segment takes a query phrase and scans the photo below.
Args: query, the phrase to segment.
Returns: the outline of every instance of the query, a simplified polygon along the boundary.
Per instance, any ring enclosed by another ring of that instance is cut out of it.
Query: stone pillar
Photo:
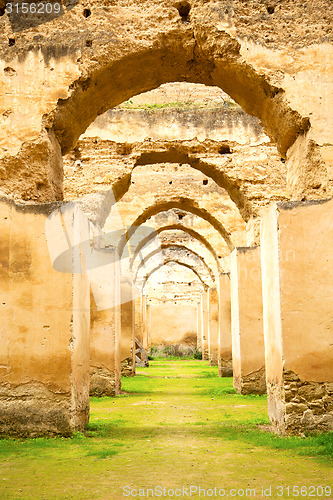
[[[135,317],[134,302],[132,282],[127,281],[121,281],[121,325],[120,348],[121,374],[125,376],[135,376]]]
[[[202,352],[202,316],[201,299],[200,301],[197,305],[197,349]]]
[[[265,348],[267,375],[268,413],[272,424],[282,433],[302,433],[306,431],[333,431],[333,324],[332,320],[333,300],[333,200],[322,202],[308,202],[278,203],[271,207],[263,218],[261,231]]]
[[[82,431],[89,418],[89,285],[86,275],[58,272],[53,268],[48,251],[45,226],[47,218],[56,208],[55,204],[31,205],[16,205],[3,197],[0,201],[0,285],[1,307],[0,378],[0,433],[33,437],[48,434],[69,435],[78,430]],[[83,218],[77,217],[75,221],[75,235],[89,239],[89,227]],[[71,255],[71,262],[76,263],[80,258],[79,247]],[[63,243],[56,236],[56,243]]]
[[[232,361],[232,346],[231,323],[231,310],[230,287],[230,275],[227,273],[222,273],[219,278],[219,327],[218,354],[218,364],[219,376],[224,377],[229,377],[233,376]]]
[[[143,330],[142,305],[142,295],[135,297],[135,336],[142,344],[143,338]]]
[[[209,358],[208,337],[209,339],[209,305],[208,288],[203,291],[202,296],[201,304],[202,312],[201,314],[202,318],[202,360],[208,360]]]
[[[231,255],[231,309],[232,331],[232,351],[234,387],[238,392],[244,394],[264,394],[266,390],[265,377],[265,359],[263,327],[262,285],[261,278],[260,247],[241,247],[235,249]]]
[[[147,319],[147,297],[146,295],[142,295],[142,339],[143,337],[142,344],[143,346],[146,351],[148,350],[148,338]]]
[[[151,349],[151,305],[149,304],[148,303],[146,307],[147,321],[147,328],[146,326],[147,332],[147,352],[150,353]]]
[[[218,292],[216,288],[210,288],[208,294],[209,292],[209,340],[208,345],[209,357],[209,361],[211,366],[217,366],[218,362],[218,348],[219,326],[219,303]]]
[[[108,272],[105,274],[102,300],[105,301],[101,310],[97,306],[93,295],[91,295],[90,347],[90,396],[113,396],[120,393],[121,386],[120,373],[120,277],[119,261],[116,250],[110,250],[106,253],[108,262]],[[109,295],[109,299],[106,303],[107,295]],[[92,283],[92,288],[95,288],[94,283]],[[101,302],[97,299],[99,306]]]

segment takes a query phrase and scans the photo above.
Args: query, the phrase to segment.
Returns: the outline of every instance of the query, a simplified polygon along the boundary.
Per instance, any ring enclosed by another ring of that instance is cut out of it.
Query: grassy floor
[[[123,380],[124,394],[116,398],[91,399],[91,422],[84,434],[77,434],[71,439],[0,440],[0,499],[107,499],[136,498],[152,497],[152,492],[159,494],[160,490],[146,491],[159,486],[167,490],[159,498],[189,498],[205,498],[203,490],[199,493],[189,489],[191,485],[206,490],[206,497],[221,498],[224,490],[225,497],[242,498],[297,498],[297,486],[302,498],[333,498],[328,488],[333,486],[333,435],[304,438],[280,438],[258,428],[258,424],[264,427],[268,424],[265,397],[237,395],[232,388],[232,379],[218,379],[217,369],[197,360],[154,360],[149,368],[140,370],[135,378]],[[124,496],[131,488],[133,495]],[[263,487],[267,496],[261,493]]]

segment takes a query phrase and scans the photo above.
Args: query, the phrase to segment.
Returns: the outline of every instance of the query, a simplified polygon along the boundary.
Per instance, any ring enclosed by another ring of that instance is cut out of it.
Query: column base
[[[238,393],[245,395],[249,394],[253,394],[262,395],[266,393],[266,386],[265,367],[249,374],[241,376],[234,376],[234,387]]]
[[[52,392],[41,383],[36,382],[17,386],[6,384],[0,384],[0,434],[22,437],[28,437],[32,438],[36,437],[62,435],[66,437],[71,435],[77,431],[83,431],[89,419],[89,401],[85,404],[78,404],[74,407],[71,393]]]
[[[269,417],[274,427],[282,434],[303,434],[307,432],[326,432],[333,431],[333,382],[320,382],[302,381],[292,370],[283,370],[283,383],[282,387],[276,384],[268,383],[268,407]]]
[[[122,361],[121,362],[121,375],[127,377],[134,377],[135,375],[135,365],[133,365],[133,359],[134,358],[130,357]]]
[[[120,393],[118,385],[116,381],[116,374],[105,368],[98,368],[90,367],[90,388],[89,392],[90,396],[96,397],[109,396],[114,396]]]
[[[232,359],[228,359],[228,360],[221,358],[218,361],[218,373],[220,377],[232,377],[233,375]]]

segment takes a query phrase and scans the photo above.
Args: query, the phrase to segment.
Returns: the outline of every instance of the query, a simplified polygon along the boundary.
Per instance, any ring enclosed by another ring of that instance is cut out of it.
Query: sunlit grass
[[[182,485],[190,481],[194,484],[199,476],[202,483],[212,486],[221,484],[221,469],[228,486],[243,486],[252,477],[263,485],[280,484],[331,484],[333,459],[333,434],[304,437],[280,437],[268,431],[267,404],[266,396],[241,396],[234,391],[231,378],[218,378],[217,368],[198,360],[157,360],[151,362],[149,368],[140,368],[136,377],[122,379],[123,394],[115,398],[91,398],[91,419],[84,432],[75,434],[72,438],[0,439],[0,499],[24,498],[91,499],[105,498],[115,500],[122,498],[122,486],[126,484],[143,484],[148,487],[157,484]]]

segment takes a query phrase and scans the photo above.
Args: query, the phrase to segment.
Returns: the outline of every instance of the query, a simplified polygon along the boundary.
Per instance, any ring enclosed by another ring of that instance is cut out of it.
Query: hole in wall
[[[169,185],[172,185],[172,181],[169,181]]]
[[[184,215],[180,214],[178,214],[178,219],[181,220],[184,218]]]
[[[9,44],[9,46],[11,46],[15,45],[15,38],[9,38],[8,42]]]
[[[203,185],[207,185],[208,184],[208,180],[206,179],[203,180]]]
[[[218,151],[221,154],[229,154],[231,153],[230,146],[227,144],[221,144]]]
[[[269,5],[268,7],[267,5],[267,11],[269,14],[273,14],[275,10],[275,7],[273,5]]]
[[[189,14],[191,9],[191,5],[187,1],[183,1],[179,3],[178,3],[176,7],[183,22],[189,22],[190,18],[189,19]]]
[[[188,286],[191,286],[191,283],[189,281]]]
[[[83,15],[86,19],[87,18],[91,15],[91,10],[89,8],[85,8],[83,11]]]
[[[92,45],[92,40],[86,40],[86,45],[87,47],[91,47]]]
[[[4,73],[8,76],[14,76],[16,73],[15,69],[12,68],[8,66],[9,67],[5,67],[3,71],[4,71]]]

